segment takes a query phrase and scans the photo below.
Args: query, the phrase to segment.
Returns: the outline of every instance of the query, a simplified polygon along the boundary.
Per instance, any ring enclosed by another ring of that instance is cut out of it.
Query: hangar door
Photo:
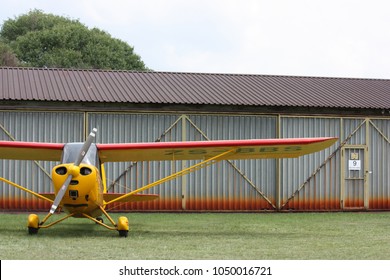
[[[342,149],[342,155],[343,169],[342,176],[341,199],[342,209],[362,209],[366,207],[365,202],[367,183],[366,176],[368,172],[366,169],[365,158],[366,160],[366,148],[363,146],[347,146]]]

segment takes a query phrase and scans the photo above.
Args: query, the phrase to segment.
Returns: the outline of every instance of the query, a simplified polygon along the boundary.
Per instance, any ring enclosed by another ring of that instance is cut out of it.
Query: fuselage
[[[60,204],[63,209],[69,213],[75,214],[74,217],[82,217],[82,212],[93,217],[99,217],[102,213],[100,207],[104,207],[103,195],[106,191],[103,165],[100,165],[96,146],[92,145],[79,166],[75,166],[74,163],[83,143],[69,143],[64,146],[61,163],[52,169],[52,179],[54,187],[54,191],[56,195],[63,185],[66,179],[70,175],[72,175],[72,179],[66,192]]]

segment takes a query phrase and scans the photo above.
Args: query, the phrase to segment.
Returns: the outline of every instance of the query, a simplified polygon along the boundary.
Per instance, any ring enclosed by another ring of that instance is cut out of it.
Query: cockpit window
[[[68,143],[64,146],[61,163],[74,163],[77,159],[84,143]],[[87,153],[82,161],[82,163],[93,165],[98,167],[99,165],[98,161],[97,148],[95,144],[91,144],[91,145]]]

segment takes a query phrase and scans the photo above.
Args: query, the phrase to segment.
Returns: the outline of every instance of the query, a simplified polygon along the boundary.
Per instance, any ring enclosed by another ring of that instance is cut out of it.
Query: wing
[[[0,141],[0,158],[3,159],[28,160],[37,160],[56,161],[60,161],[64,144],[54,143],[45,143],[29,142],[7,141]]]
[[[195,160],[199,159],[204,160],[221,154],[228,151],[232,152],[222,159],[247,159],[278,158],[295,157],[319,151],[329,147],[337,141],[337,138],[323,137],[325,138],[302,138],[280,139],[262,139],[240,140],[199,141],[177,142],[126,143],[120,144],[97,144],[100,158],[102,162],[137,161],[172,160]]]

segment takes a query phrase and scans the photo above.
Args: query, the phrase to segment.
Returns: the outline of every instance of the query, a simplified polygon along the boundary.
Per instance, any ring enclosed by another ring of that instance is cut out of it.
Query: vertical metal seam
[[[345,180],[343,179],[345,175],[344,172],[341,167],[343,166],[344,160],[344,149],[341,149],[341,153],[340,160],[339,164],[341,172],[339,180],[340,180],[340,208],[343,209],[344,209],[345,205],[344,203],[345,197]],[[340,121],[340,135],[341,139],[344,139],[344,118],[341,118]]]
[[[186,210],[187,188],[187,176],[183,176],[182,179],[182,210]],[[182,131],[181,135],[182,141],[186,141],[187,139],[187,131],[186,126],[188,117],[186,115],[182,115],[180,118],[182,122]],[[182,160],[181,165],[182,170],[185,170],[187,167],[187,161]]]
[[[369,177],[368,179],[369,174],[368,170],[370,159],[369,161],[370,154],[369,150],[370,142],[370,122],[371,122],[369,118],[365,118],[366,128],[366,136],[365,134],[366,139],[365,144],[366,148],[364,150],[364,194],[364,207],[365,209],[369,209]]]
[[[281,159],[276,159],[276,184],[275,194],[276,204],[276,209],[279,210],[281,209]],[[280,138],[281,134],[281,116],[279,113],[277,116],[277,121],[276,126],[277,124],[276,131],[277,135],[275,136],[278,138]]]
[[[88,112],[84,112],[83,115],[83,121],[84,129],[84,133],[83,138],[84,136],[84,142],[86,138],[89,133],[89,114]]]

